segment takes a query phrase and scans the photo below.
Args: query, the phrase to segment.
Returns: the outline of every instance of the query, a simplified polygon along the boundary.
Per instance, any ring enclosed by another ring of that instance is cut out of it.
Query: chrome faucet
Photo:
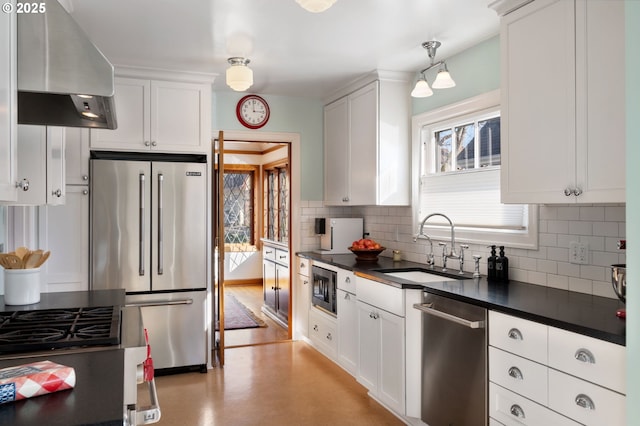
[[[423,235],[423,228],[428,219],[435,216],[441,216],[449,222],[451,233],[451,242],[450,240],[451,248],[449,254],[446,255],[447,258],[459,259],[459,257],[455,250],[455,234],[454,225],[450,219],[445,215],[441,213],[433,213],[426,216],[421,222],[418,235]]]
[[[433,242],[429,236],[425,234],[422,231],[414,237],[413,240],[416,243],[419,238],[423,238],[428,240],[430,244],[430,251],[427,255],[427,264],[431,270],[432,269],[433,269],[435,265],[435,257],[433,251]]]

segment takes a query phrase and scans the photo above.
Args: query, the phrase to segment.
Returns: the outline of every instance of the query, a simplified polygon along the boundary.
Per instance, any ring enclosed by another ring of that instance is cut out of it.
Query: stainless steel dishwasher
[[[422,379],[422,399],[421,420],[430,426],[475,426],[488,424],[487,409],[487,355],[486,332],[487,310],[481,307],[424,292],[423,304],[415,304],[413,307],[423,312]]]

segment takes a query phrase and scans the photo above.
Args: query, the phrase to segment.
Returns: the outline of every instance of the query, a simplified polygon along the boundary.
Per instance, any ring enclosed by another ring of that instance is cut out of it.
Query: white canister
[[[41,276],[39,267],[30,269],[4,269],[4,301],[6,305],[26,305],[40,302],[40,292]]]

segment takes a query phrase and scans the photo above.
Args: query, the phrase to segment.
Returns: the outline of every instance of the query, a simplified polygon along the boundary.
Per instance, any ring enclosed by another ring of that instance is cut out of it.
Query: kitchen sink
[[[471,275],[465,273],[462,275],[455,273],[443,272],[438,270],[434,270],[422,268],[405,268],[403,269],[380,269],[375,271],[390,277],[393,277],[420,283],[450,281],[454,281],[471,278]]]

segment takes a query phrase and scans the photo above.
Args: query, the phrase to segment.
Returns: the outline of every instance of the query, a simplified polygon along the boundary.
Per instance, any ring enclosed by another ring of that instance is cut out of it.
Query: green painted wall
[[[640,360],[640,286],[632,285],[639,282],[640,272],[640,217],[640,168],[636,165],[640,155],[640,128],[637,122],[640,115],[640,56],[640,1],[634,0],[627,0],[625,6],[626,52],[626,78],[627,96],[626,107],[627,157],[626,161],[627,181],[626,192],[627,196],[626,211],[626,237],[629,241],[627,253],[628,275],[628,280],[631,284],[627,294],[627,310],[629,314],[627,321],[627,425],[640,425],[640,364],[636,361]]]
[[[269,102],[271,115],[269,122],[262,128],[254,132],[284,132],[299,133],[301,141],[301,200],[323,200],[323,101],[314,99],[261,95]],[[246,93],[226,92],[214,92],[212,96],[212,129],[215,134],[220,130],[247,130],[237,120],[235,110],[237,103]]]

